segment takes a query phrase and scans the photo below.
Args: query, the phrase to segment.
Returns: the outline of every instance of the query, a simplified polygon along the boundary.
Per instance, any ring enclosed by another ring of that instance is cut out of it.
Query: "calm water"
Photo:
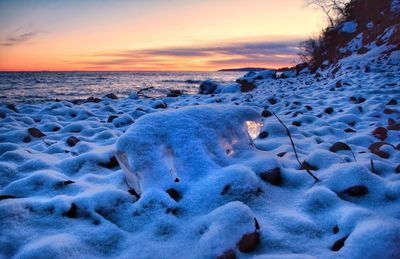
[[[211,79],[224,83],[231,82],[245,74],[245,72],[0,72],[0,102],[10,101],[17,102],[34,102],[58,99],[63,100],[83,99],[91,96],[96,97],[101,97],[109,93],[113,93],[120,97],[125,97],[133,91],[136,91],[142,88],[155,87],[151,90],[143,92],[150,97],[164,96],[172,89],[178,89],[182,90],[186,93],[196,93],[202,80]]]

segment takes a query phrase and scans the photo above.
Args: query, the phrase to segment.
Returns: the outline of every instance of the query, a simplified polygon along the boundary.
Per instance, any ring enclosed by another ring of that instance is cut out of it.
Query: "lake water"
[[[186,93],[197,93],[200,82],[208,79],[212,79],[219,82],[226,83],[232,82],[246,73],[244,72],[0,72],[0,102],[35,102],[59,99],[60,100],[66,100],[83,99],[91,96],[100,98],[106,94],[113,93],[120,97],[126,97],[132,92],[143,88],[152,87],[154,88],[144,93],[150,97],[165,96],[172,89],[177,89],[182,90]]]

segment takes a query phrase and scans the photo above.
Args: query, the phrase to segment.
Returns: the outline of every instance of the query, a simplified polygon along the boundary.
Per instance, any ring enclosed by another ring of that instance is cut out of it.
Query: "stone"
[[[45,136],[46,136],[45,134],[38,129],[36,128],[29,128],[28,131],[31,136],[38,138]]]
[[[332,107],[329,107],[324,110],[325,113],[330,114],[334,111]]]
[[[182,197],[180,193],[176,190],[173,188],[169,188],[166,192],[168,193],[170,197],[176,201],[179,201]]]
[[[383,127],[380,127],[376,128],[376,129],[372,131],[372,133],[374,136],[382,141],[384,141],[387,137],[387,129]]]
[[[112,123],[114,119],[118,118],[118,116],[116,115],[110,115],[107,120],[107,123]]]
[[[337,251],[338,251],[344,246],[345,242],[348,237],[346,237],[348,236],[344,237],[336,241],[333,245],[331,249],[331,250],[336,252]]]
[[[229,250],[225,251],[222,255],[217,257],[217,259],[236,259],[236,255],[234,250],[230,249],[232,250]]]
[[[267,138],[268,136],[268,132],[264,131],[262,131],[259,135],[258,137],[261,139]]]
[[[391,99],[391,101],[390,99],[386,105],[397,105],[398,104],[397,100],[393,99]]]
[[[238,244],[239,250],[240,252],[245,253],[249,253],[255,250],[260,241],[260,235],[258,231],[257,231],[255,232],[254,232],[243,235],[241,239]]]
[[[170,90],[170,91],[167,95],[167,97],[177,97],[183,94],[184,93],[180,90]]]
[[[341,142],[337,142],[333,144],[329,149],[330,151],[335,153],[342,150],[351,150],[351,148],[345,143]]]
[[[236,82],[240,84],[241,93],[242,92],[248,92],[254,90],[256,87],[256,85],[252,82],[245,79],[237,79]]]
[[[66,141],[67,144],[71,147],[75,146],[80,140],[76,137],[74,136],[70,136]]]
[[[267,117],[265,118],[272,116],[273,115],[270,111],[265,109],[266,110],[263,110],[261,115],[264,117]]]
[[[199,94],[213,94],[218,87],[218,83],[215,82],[211,80],[206,80],[201,83],[199,87]]]
[[[103,96],[103,100],[105,98],[114,99],[118,99],[118,97],[113,93],[108,93],[110,94],[105,94],[107,95]]]
[[[273,185],[280,185],[282,182],[281,170],[278,166],[277,168],[275,168],[259,174],[260,178],[264,181],[268,182]]]
[[[367,194],[368,194],[368,188],[366,186],[362,185],[356,185],[351,187],[350,187],[340,193],[342,194],[346,194],[355,197],[363,196]]]

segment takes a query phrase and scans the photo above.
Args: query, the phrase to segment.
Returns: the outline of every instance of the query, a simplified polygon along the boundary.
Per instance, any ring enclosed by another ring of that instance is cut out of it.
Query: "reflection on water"
[[[202,80],[211,79],[221,82],[231,82],[239,77],[243,76],[244,72],[0,72],[0,101],[32,102],[59,99],[62,100],[83,99],[92,96],[97,97],[101,97],[109,93],[114,93],[120,97],[126,97],[133,91],[149,87],[154,87],[151,91],[146,91],[146,95],[153,97],[164,96],[172,89],[179,89],[184,91],[184,93],[196,93]]]

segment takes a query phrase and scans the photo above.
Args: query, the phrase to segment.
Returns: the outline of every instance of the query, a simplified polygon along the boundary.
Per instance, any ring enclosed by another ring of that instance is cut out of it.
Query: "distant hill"
[[[221,69],[216,72],[239,72],[244,71],[242,72],[258,71],[263,71],[268,69],[264,68],[258,68],[247,67],[243,68],[235,68]]]

